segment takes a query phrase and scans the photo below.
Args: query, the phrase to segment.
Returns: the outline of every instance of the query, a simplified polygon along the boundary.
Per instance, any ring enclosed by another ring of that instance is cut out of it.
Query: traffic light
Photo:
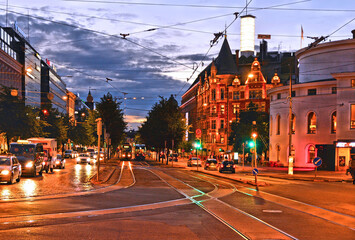
[[[257,138],[257,133],[256,132],[252,132],[252,136],[251,134],[252,138],[256,139],[254,138]]]
[[[48,111],[47,109],[43,109],[42,111],[45,116],[47,116],[49,112]]]
[[[202,149],[201,142],[201,140],[196,140],[194,145],[195,149]]]
[[[249,147],[252,148],[255,146],[255,145],[253,141],[252,141],[248,143]]]

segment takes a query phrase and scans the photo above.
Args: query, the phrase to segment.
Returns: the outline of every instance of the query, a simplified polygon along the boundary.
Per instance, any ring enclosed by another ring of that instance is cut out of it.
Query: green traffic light
[[[255,146],[254,142],[249,142],[248,144],[250,148],[251,146],[251,148]]]

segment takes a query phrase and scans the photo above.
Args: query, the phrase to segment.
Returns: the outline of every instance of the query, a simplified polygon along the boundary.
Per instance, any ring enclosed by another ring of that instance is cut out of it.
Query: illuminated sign
[[[271,35],[265,34],[258,34],[258,39],[271,39]]]
[[[250,51],[254,52],[255,42],[255,17],[251,15],[241,16],[241,40],[240,49],[242,52],[245,51]]]
[[[355,142],[337,142],[336,145],[336,147],[342,148],[351,147],[355,147]]]

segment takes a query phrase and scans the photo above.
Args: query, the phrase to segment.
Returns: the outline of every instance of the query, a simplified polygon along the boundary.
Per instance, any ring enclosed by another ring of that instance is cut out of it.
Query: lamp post
[[[254,140],[254,165],[256,169],[257,167],[257,150],[256,143],[257,133],[255,132],[252,133],[252,137]]]
[[[294,161],[292,154],[292,81],[291,70],[291,66],[289,63],[290,70],[289,89],[289,127],[289,147],[288,166],[288,173],[289,175],[293,175],[293,159]]]

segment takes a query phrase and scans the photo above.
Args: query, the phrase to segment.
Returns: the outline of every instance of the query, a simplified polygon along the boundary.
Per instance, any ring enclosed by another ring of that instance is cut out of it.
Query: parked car
[[[91,164],[91,159],[89,154],[85,153],[81,153],[76,159],[77,164],[82,163]]]
[[[169,161],[173,161],[178,162],[178,154],[176,153],[174,153],[169,156]]]
[[[220,173],[227,171],[229,171],[233,173],[235,173],[235,168],[236,166],[233,161],[227,160],[226,160],[222,161],[222,162],[218,164],[218,169]]]
[[[54,167],[56,168],[63,169],[65,168],[65,164],[66,160],[63,158],[62,157],[60,154],[57,154],[57,156]]]
[[[145,159],[145,157],[144,153],[136,153],[135,160],[142,161],[146,160]]]
[[[207,159],[205,163],[204,168],[206,170],[217,170],[217,168],[218,164],[216,159]]]
[[[197,157],[193,157],[191,158],[187,161],[187,165],[188,167],[197,166],[197,165],[201,167],[202,166],[201,164],[201,160]]]
[[[74,154],[72,150],[66,150],[64,154],[64,158],[74,158]]]
[[[9,184],[12,184],[15,178],[17,183],[18,181],[19,183],[22,172],[21,165],[16,157],[12,155],[0,155],[0,181],[5,181]]]

